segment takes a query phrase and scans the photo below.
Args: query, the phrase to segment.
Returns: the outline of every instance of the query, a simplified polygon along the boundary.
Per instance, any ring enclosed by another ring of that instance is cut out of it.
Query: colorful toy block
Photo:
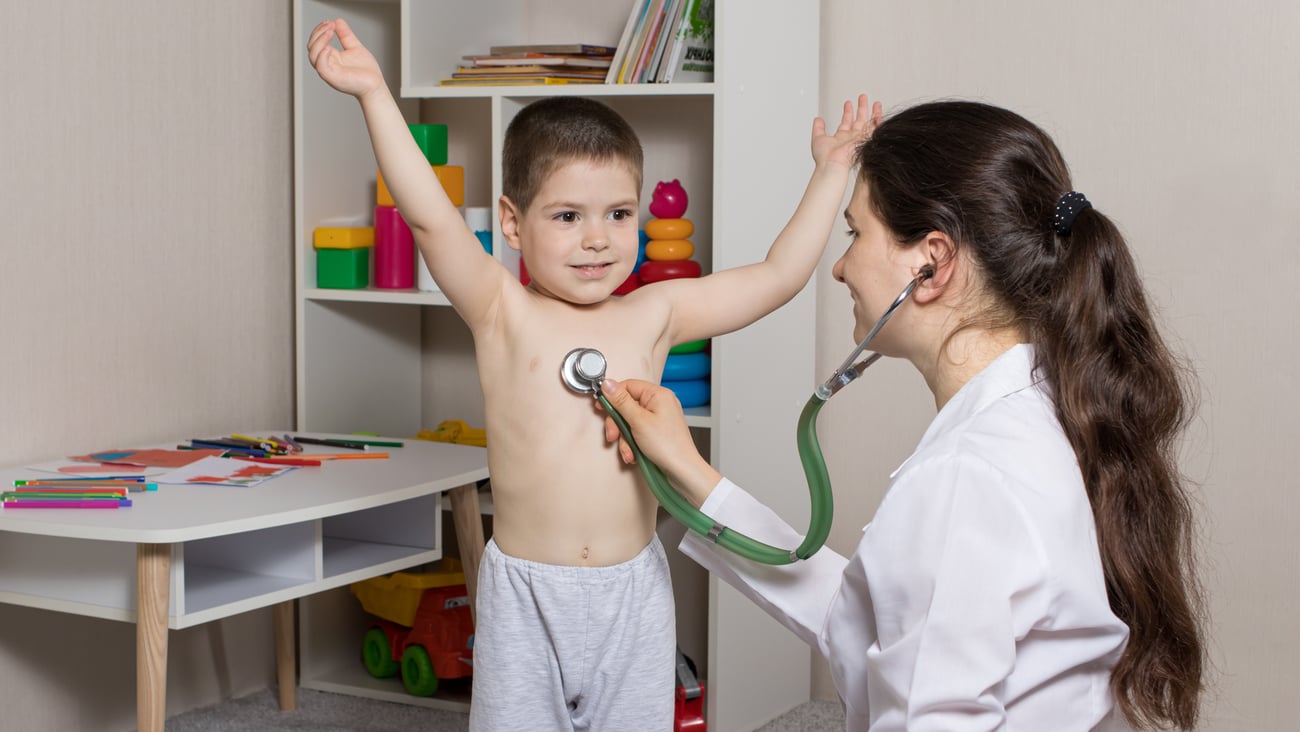
[[[415,287],[415,254],[413,236],[409,228],[396,208],[388,206],[375,206],[375,265],[374,284],[376,288],[391,289],[401,289]]]
[[[338,289],[364,289],[369,283],[370,250],[374,245],[374,231],[372,227],[319,227],[313,231],[313,245],[316,250],[316,287]]]
[[[348,249],[370,247],[374,246],[374,227],[317,227],[313,233],[313,246],[318,249]]]
[[[444,124],[410,124],[408,127],[430,165],[436,166],[445,165],[448,161],[448,127]]]
[[[432,168],[453,206],[460,207],[464,205],[464,170],[462,166],[436,165]],[[376,181],[376,204],[379,206],[394,207],[396,204],[383,178],[382,172],[378,170]]]
[[[351,289],[366,288],[369,282],[370,247],[344,248],[321,248],[316,250],[316,282],[318,288]]]

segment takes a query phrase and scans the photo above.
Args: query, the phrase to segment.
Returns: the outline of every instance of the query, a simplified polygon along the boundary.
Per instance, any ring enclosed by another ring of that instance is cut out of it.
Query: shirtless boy
[[[547,98],[527,106],[512,121],[505,140],[503,191],[498,210],[503,237],[522,254],[531,282],[526,287],[481,247],[447,197],[409,132],[376,62],[342,19],[320,23],[309,37],[309,59],[325,82],[359,100],[382,174],[436,282],[472,332],[485,404],[488,455],[495,511],[493,533],[480,564],[471,730],[561,729],[651,730],[671,728],[675,647],[674,609],[666,560],[655,533],[657,505],[649,491],[604,441],[604,421],[593,413],[591,399],[568,391],[558,373],[565,354],[576,346],[598,348],[622,377],[658,381],[671,346],[736,331],[785,304],[804,287],[819,261],[848,182],[853,152],[881,113],[860,96],[856,108],[846,101],[839,128],[829,135],[821,119],[813,121],[812,144],[815,169],[800,205],[762,262],[691,279],[677,279],[646,285],[620,298],[611,294],[632,273],[638,254],[642,149],[625,120],[601,103],[574,97]]]

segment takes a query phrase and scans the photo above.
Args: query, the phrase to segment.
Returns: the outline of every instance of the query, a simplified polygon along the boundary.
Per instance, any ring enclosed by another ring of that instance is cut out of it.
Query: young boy
[[[675,612],[664,552],[655,535],[657,505],[652,495],[605,444],[603,420],[593,412],[591,399],[568,391],[558,373],[565,354],[577,346],[598,348],[622,377],[657,381],[672,345],[732,332],[775,310],[803,289],[819,260],[849,179],[852,155],[870,125],[866,97],[846,106],[839,128],[829,136],[821,119],[814,122],[812,143],[816,168],[801,204],[763,262],[697,278],[649,284],[621,298],[610,295],[631,273],[637,259],[643,152],[635,132],[606,105],[580,98],[547,98],[522,109],[506,132],[500,224],[508,245],[520,251],[532,282],[526,287],[483,250],[445,194],[412,138],[375,61],[343,20],[321,22],[309,37],[309,60],[329,86],[358,98],[384,178],[440,288],[472,331],[484,397],[495,514],[493,535],[479,566],[472,730],[548,729],[658,730],[672,727]]]

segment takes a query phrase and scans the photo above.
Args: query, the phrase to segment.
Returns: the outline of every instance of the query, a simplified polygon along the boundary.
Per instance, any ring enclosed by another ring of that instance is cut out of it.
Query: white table
[[[373,448],[389,453],[390,459],[326,461],[321,467],[302,467],[252,488],[193,485],[162,485],[157,492],[132,493],[133,507],[118,509],[0,509],[0,602],[137,623],[137,728],[161,732],[164,726],[168,629],[180,629],[273,605],[281,706],[294,707],[293,599],[438,559],[442,556],[440,505],[442,492],[449,494],[471,598],[483,541],[475,482],[488,477],[486,452],[483,448],[405,439],[403,448]],[[0,469],[0,484],[11,487],[14,480],[53,476],[21,468]],[[346,451],[308,445],[304,454]],[[269,430],[244,434],[280,434]]]

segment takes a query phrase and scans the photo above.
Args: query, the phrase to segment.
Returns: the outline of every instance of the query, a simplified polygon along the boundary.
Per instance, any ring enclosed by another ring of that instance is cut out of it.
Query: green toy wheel
[[[408,693],[414,696],[426,697],[434,694],[438,687],[438,679],[432,668],[430,657],[424,647],[416,645],[410,645],[404,652],[401,665],[403,683]]]
[[[399,670],[399,665],[392,657],[391,651],[387,637],[383,630],[379,628],[371,628],[363,638],[363,663],[366,669],[375,678],[388,678],[397,674]]]

